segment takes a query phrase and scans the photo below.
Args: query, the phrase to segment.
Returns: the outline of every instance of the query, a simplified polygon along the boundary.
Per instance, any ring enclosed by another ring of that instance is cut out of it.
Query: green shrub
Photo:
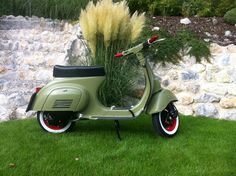
[[[137,10],[148,13],[154,15],[161,15],[180,16],[178,15],[191,16],[195,15],[202,16],[222,16],[229,10],[236,7],[236,0],[127,0],[130,9],[132,13]],[[5,15],[16,15],[30,16],[35,15],[35,16],[51,18],[64,19],[77,19],[80,13],[81,8],[85,7],[90,0],[26,0],[2,0],[0,4],[0,16]],[[118,2],[122,0],[113,0],[113,2]],[[96,2],[99,0],[94,0],[92,1]]]
[[[132,12],[133,12],[138,9],[140,10],[138,11],[145,11],[153,15],[158,15],[177,16],[181,15],[186,16],[192,16],[196,15],[201,16],[223,16],[226,12],[234,7],[236,7],[236,0],[156,0],[150,1],[152,0],[126,0],[129,2],[129,6]]]
[[[148,12],[149,8],[149,3],[150,5],[152,1],[150,0],[127,0],[129,7],[129,8],[132,13],[136,11],[137,10],[139,10],[141,12]]]
[[[147,26],[142,35],[142,40],[144,40],[149,37],[156,34],[161,38],[165,38],[167,39],[163,41],[158,43],[147,51],[146,51],[145,55],[147,55],[150,59],[152,61],[155,63],[160,63],[164,65],[167,63],[169,63],[177,64],[183,59],[180,54],[184,52],[182,51],[186,51],[187,52],[183,54],[186,55],[194,56],[197,62],[201,62],[204,59],[208,61],[210,56],[210,51],[207,43],[204,41],[198,38],[192,31],[185,29],[181,29],[177,32],[175,36],[172,35],[166,30],[161,29],[160,31],[151,31]]]
[[[182,1],[180,0],[156,0],[151,3],[150,2],[149,8],[149,12],[154,15],[160,15],[169,16],[173,15],[176,16],[181,15],[181,9]]]
[[[196,15],[201,16],[214,16],[214,14],[212,10],[212,0],[204,0],[206,1],[200,0],[187,0],[183,2],[182,7],[182,15],[187,16],[192,16]]]
[[[13,15],[17,16],[19,15],[26,16],[30,16],[34,15],[36,16],[49,18],[56,19],[77,19],[79,16],[81,8],[85,7],[89,1],[90,0],[37,0],[2,0],[0,4],[0,16],[5,15]]]
[[[226,12],[230,10],[235,7],[236,7],[236,0],[221,0],[219,1],[215,0],[213,1],[214,3],[212,5],[212,10],[214,11],[214,15],[217,16],[224,16]]]
[[[236,24],[236,8],[233,9],[229,11],[224,15],[224,19],[227,23],[232,24]]]

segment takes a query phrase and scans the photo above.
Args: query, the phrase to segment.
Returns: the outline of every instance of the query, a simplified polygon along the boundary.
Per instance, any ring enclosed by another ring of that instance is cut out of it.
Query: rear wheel
[[[73,116],[73,113],[69,112],[49,112],[41,111],[37,113],[37,118],[40,125],[42,129],[43,129],[48,132],[53,133],[61,133],[69,131],[74,127],[75,123],[76,122],[72,122],[71,120]]]
[[[179,128],[179,119],[178,112],[175,106],[171,103],[164,109],[164,110],[158,113],[154,114],[153,115],[152,120],[155,131],[161,135],[165,137],[170,137],[174,136],[177,132]]]

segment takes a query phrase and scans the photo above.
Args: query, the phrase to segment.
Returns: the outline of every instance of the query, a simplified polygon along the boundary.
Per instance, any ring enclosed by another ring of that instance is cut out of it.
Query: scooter
[[[105,72],[103,67],[85,66],[63,66],[55,65],[53,71],[54,80],[43,87],[37,87],[35,92],[32,96],[25,112],[32,110],[37,111],[37,118],[40,125],[45,131],[53,133],[62,133],[71,130],[75,124],[76,121],[84,119],[95,120],[114,120],[118,136],[120,139],[119,128],[119,120],[134,119],[144,112],[151,115],[152,117],[153,126],[156,132],[165,137],[171,137],[175,135],[179,128],[179,117],[178,112],[173,103],[178,100],[176,97],[171,91],[161,88],[159,81],[155,78],[151,68],[148,62],[141,51],[149,48],[150,45],[162,41],[163,39],[158,40],[158,36],[154,36],[145,42],[115,55],[116,58],[134,54],[136,55],[138,60],[142,67],[145,77],[145,88],[143,96],[138,103],[134,106],[123,108],[113,106],[111,107],[106,107],[98,101],[97,94],[99,87],[105,79]]]

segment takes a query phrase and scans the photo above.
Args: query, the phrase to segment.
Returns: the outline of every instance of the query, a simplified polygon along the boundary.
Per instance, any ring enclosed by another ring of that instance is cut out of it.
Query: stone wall
[[[72,26],[66,22],[35,17],[30,18],[26,17],[20,17],[6,16],[0,18],[0,121],[3,121],[16,118],[23,118],[31,116],[31,113],[25,114],[25,110],[30,97],[36,87],[45,84],[52,79],[52,67],[57,64],[66,65],[70,64],[75,65],[79,65],[84,62],[87,54],[87,50],[83,40],[79,25]],[[179,99],[177,106],[180,112],[187,115],[200,115],[218,118],[231,119],[236,120],[236,45],[230,45],[224,48],[216,44],[211,44],[212,58],[212,63],[195,64],[195,59],[188,56],[184,57],[186,61],[177,66],[169,65],[165,67],[157,66],[154,67],[155,74],[161,78],[162,85],[175,93]],[[80,63],[76,60],[79,56]]]
[[[35,17],[29,18],[20,16],[16,17],[12,16],[5,16],[0,18],[0,121],[3,121],[16,118],[23,118],[31,115],[29,114],[25,115],[25,110],[31,96],[34,91],[35,87],[46,83],[52,79],[52,69],[55,64],[67,65],[71,63],[76,64],[79,63],[73,63],[75,59],[78,55],[83,61],[86,56],[86,49],[84,43],[79,25],[73,26],[66,22]]]
[[[177,103],[178,110],[183,114],[188,115],[192,115],[212,117],[216,118],[225,119],[236,120],[236,45],[230,45],[223,47],[213,43],[210,47],[211,53],[211,63],[203,62],[201,64],[197,64],[194,58],[187,56],[186,55],[184,59],[185,61],[176,66],[171,64],[166,66],[167,67],[158,66],[154,69],[155,73],[161,78],[163,87],[165,87],[169,89],[175,93],[179,100]]]

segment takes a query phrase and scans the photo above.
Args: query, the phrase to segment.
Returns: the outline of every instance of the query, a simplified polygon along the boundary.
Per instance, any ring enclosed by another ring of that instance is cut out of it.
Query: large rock
[[[220,46],[221,45],[215,44],[217,43],[212,43],[210,46],[210,50],[213,55],[223,54],[222,53],[224,52],[225,48]]]
[[[196,115],[201,116],[214,117],[218,117],[219,115],[219,113],[217,109],[213,104],[209,103],[205,103],[203,104],[199,104],[194,107],[195,116]]]
[[[236,45],[230,44],[232,45],[228,45],[227,48],[228,52],[231,53],[236,53]]]
[[[233,95],[236,96],[236,84],[229,84],[227,88],[227,89],[229,95]]]
[[[179,112],[180,113],[186,115],[193,115],[193,110],[191,106],[189,106],[177,105],[177,109]]]
[[[24,96],[18,92],[19,93],[13,93],[8,96],[9,102],[9,106],[13,108],[23,106],[27,104],[28,102],[26,101]]]
[[[196,80],[199,79],[199,75],[195,72],[190,70],[187,70],[183,71],[179,74],[181,74],[181,79],[184,81],[192,80]]]
[[[10,119],[10,116],[11,112],[7,109],[2,106],[0,106],[0,123],[2,121],[6,121]]]
[[[25,109],[26,111],[27,106],[22,106],[24,107],[18,107],[15,112],[15,115],[17,119],[25,119],[27,117],[26,114]]]
[[[191,94],[187,93],[180,93],[176,95],[180,104],[185,105],[189,105],[193,103],[193,96]]]
[[[227,91],[228,93],[227,84],[219,83],[209,83],[207,84],[203,84],[202,87],[203,90],[209,93],[213,93],[221,95],[226,95]]]
[[[232,97],[234,98],[222,98],[220,102],[220,105],[221,107],[226,109],[231,108],[236,108],[236,97]]]
[[[0,94],[0,106],[4,106],[8,105],[8,97],[6,95],[2,94]]]
[[[36,80],[39,80],[48,81],[52,80],[53,76],[52,75],[52,71],[50,70],[41,70],[37,72],[35,76]]]
[[[195,94],[199,92],[200,88],[200,84],[196,82],[191,82],[184,84],[186,87],[186,91],[190,92]]]
[[[230,120],[236,120],[236,109],[229,109],[231,110],[228,109],[223,111],[222,110],[220,117],[220,118]]]
[[[222,70],[224,71],[221,71],[215,74],[215,80],[219,83],[230,83],[231,81],[230,75],[228,74],[227,70]]]
[[[229,61],[232,66],[236,66],[236,53],[232,53],[231,55],[230,53]]]
[[[226,53],[223,53],[223,54],[215,58],[215,59],[220,67],[229,65],[230,63],[230,54]]]
[[[232,67],[232,68],[227,70],[227,74],[230,76],[230,80],[231,82],[236,83],[236,67]],[[236,85],[236,84],[235,84],[235,85]]]
[[[204,72],[206,68],[205,65],[201,64],[194,64],[191,68],[191,70],[195,72],[200,73]]]
[[[220,96],[217,95],[213,93],[205,93],[201,94],[202,95],[196,97],[195,100],[195,102],[200,103],[208,103],[219,102],[220,100]]]

